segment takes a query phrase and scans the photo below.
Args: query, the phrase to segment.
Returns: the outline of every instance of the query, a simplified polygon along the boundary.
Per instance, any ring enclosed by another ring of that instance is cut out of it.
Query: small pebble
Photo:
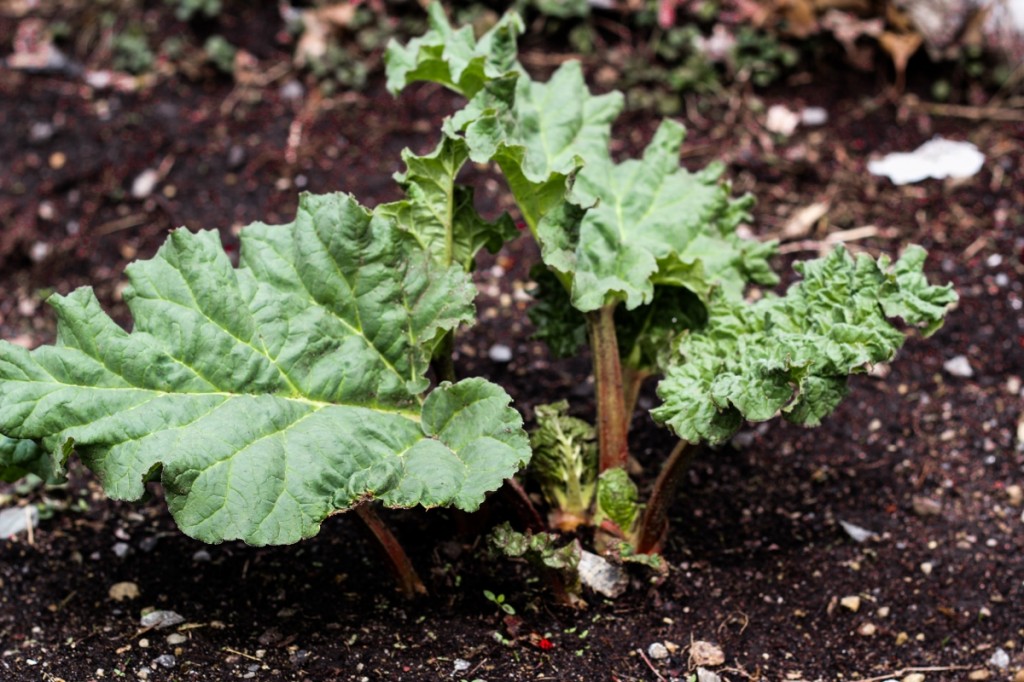
[[[911,673],[902,678],[900,682],[925,682],[925,676],[921,673]]]
[[[499,363],[507,363],[511,361],[513,356],[512,351],[509,347],[503,344],[495,344],[489,349],[488,354],[489,358],[494,362]]]
[[[154,659],[152,663],[164,668],[172,668],[176,666],[177,661],[175,656],[171,654],[164,654]]]
[[[861,600],[859,596],[851,596],[843,597],[840,601],[841,606],[853,612],[857,612],[859,609],[861,604]]]
[[[968,674],[967,678],[968,680],[977,681],[987,680],[991,678],[991,674],[990,671],[983,669],[979,669],[973,671]]]
[[[931,562],[924,562],[919,565],[921,570],[926,576],[931,574],[934,568],[934,564]]]
[[[175,612],[170,610],[156,610],[143,615],[140,619],[140,626],[144,628],[152,628],[161,629],[184,623],[186,618]]]
[[[118,542],[113,545],[112,548],[113,553],[119,558],[125,558],[129,554],[131,549],[129,545],[125,542]]]
[[[1008,668],[1010,663],[1010,658],[1007,652],[1001,648],[997,648],[988,661],[989,664],[999,669],[1004,670]]]
[[[187,637],[180,633],[173,633],[168,635],[165,640],[168,645],[174,646],[182,644],[187,642]]]
[[[1017,671],[1013,678],[1013,682],[1024,682],[1024,669],[1022,669]]]
[[[31,124],[29,131],[29,140],[34,143],[45,142],[52,138],[56,129],[51,123],[43,121],[38,121]]]
[[[697,682],[722,682],[722,678],[718,674],[713,671],[708,670],[702,667],[697,667]]]
[[[666,647],[661,642],[656,642],[649,645],[647,652],[651,659],[656,660],[662,660],[669,657],[669,653]]]
[[[140,540],[138,544],[141,551],[147,553],[151,552],[155,548],[159,541],[159,536],[147,536]]]
[[[691,644],[689,652],[691,665],[706,666],[718,666],[724,664],[725,660],[725,655],[722,649],[710,642],[704,641],[696,641]]]
[[[471,665],[469,661],[460,658],[456,658],[453,663],[454,671],[456,673],[465,671],[469,669]]]
[[[953,358],[943,363],[944,370],[953,376],[964,378],[969,378],[974,376],[974,371],[968,359],[963,355],[958,355]]]
[[[149,197],[153,191],[160,178],[159,172],[155,169],[150,168],[145,170],[136,177],[132,184],[131,193],[132,197],[136,199],[143,199]]]
[[[941,515],[942,510],[942,504],[937,500],[931,498],[920,496],[914,496],[912,502],[913,509],[916,515],[924,517]]]
[[[862,636],[874,636],[877,632],[877,628],[874,624],[869,622],[864,622],[857,630],[858,634]]]
[[[1015,484],[1007,486],[1006,491],[1008,501],[1011,506],[1018,507],[1022,506],[1024,503],[1024,487]]]
[[[810,106],[803,109],[800,115],[802,124],[806,126],[817,126],[824,125],[828,120],[828,114],[827,110],[821,107]]]
[[[858,543],[862,543],[871,538],[877,535],[875,532],[845,521],[841,520],[839,522],[844,531],[848,534],[851,539]]]
[[[305,95],[305,90],[302,84],[297,80],[292,79],[282,85],[279,91],[279,94],[282,99],[290,101],[300,99]]]
[[[211,561],[211,556],[209,552],[204,549],[200,549],[195,552],[192,556],[192,561],[196,563],[202,563]]]

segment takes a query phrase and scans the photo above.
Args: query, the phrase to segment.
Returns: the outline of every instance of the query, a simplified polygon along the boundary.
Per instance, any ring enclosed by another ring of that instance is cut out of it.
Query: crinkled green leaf
[[[150,476],[160,476],[172,514],[185,532],[209,543],[238,538],[253,544],[284,544],[315,534],[325,516],[373,497],[393,506],[454,506],[470,510],[529,459],[529,446],[519,418],[503,389],[479,379],[438,386],[422,400],[431,349],[425,342],[473,317],[474,286],[459,268],[438,268],[426,254],[409,248],[409,239],[389,221],[371,214],[346,195],[302,196],[295,223],[280,227],[255,224],[242,231],[241,265],[233,269],[216,232],[175,231],[153,259],[130,265],[125,299],[135,319],[132,333],[119,328],[101,309],[90,288],[50,298],[58,316],[58,343],[31,351],[0,342],[0,433],[41,441],[53,453],[71,444],[115,499],[139,499]]]
[[[846,393],[846,377],[892,358],[903,342],[904,334],[889,318],[899,314],[908,323],[928,331],[937,327],[956,295],[949,286],[929,286],[921,273],[923,250],[912,246],[894,266],[883,256],[877,262],[862,253],[855,259],[840,247],[827,257],[797,265],[804,278],[781,297],[770,296],[749,305],[724,296],[714,301],[706,326],[682,336],[673,360],[657,392],[665,403],[651,411],[655,419],[668,424],[683,440],[718,442],[729,438],[744,420],[764,421],[780,413],[797,424],[816,425],[837,406]]]
[[[495,222],[486,221],[475,210],[473,202],[473,189],[455,183],[457,175],[468,158],[468,150],[464,140],[444,136],[436,149],[428,155],[417,156],[407,149],[402,154],[408,170],[395,176],[406,193],[406,199],[378,207],[375,212],[389,216],[441,265],[460,264],[464,270],[471,270],[476,253],[483,247],[496,253],[505,242],[518,235],[514,222],[505,214]]]
[[[608,518],[626,533],[630,532],[639,513],[638,492],[637,486],[623,468],[616,467],[604,471],[600,476],[597,487],[597,498],[599,515]]]
[[[472,98],[488,80],[502,76],[515,68],[516,51],[516,37],[525,30],[518,14],[508,13],[477,41],[471,26],[466,26],[456,31],[447,20],[441,3],[435,2],[428,8],[430,29],[424,36],[411,40],[405,48],[393,41],[388,45],[385,56],[387,68],[387,87],[392,93],[397,92],[410,83],[423,80],[441,83],[468,98]]]
[[[0,481],[12,482],[32,473],[45,481],[54,481],[59,479],[58,471],[59,465],[51,454],[34,441],[23,439],[13,439],[0,434]]]
[[[596,434],[594,427],[585,421],[568,415],[568,402],[563,400],[549,405],[537,405],[536,410],[537,428],[530,433],[530,441],[533,452],[531,471],[538,480],[547,501],[558,510],[582,517],[587,514],[594,496],[598,468]]]
[[[585,312],[622,301],[629,310],[652,301],[656,284],[686,287],[706,301],[715,287],[737,297],[749,281],[770,284],[776,281],[766,261],[774,247],[738,238],[734,230],[747,215],[750,199],[731,200],[727,187],[719,182],[717,169],[694,174],[680,167],[678,157],[684,133],[683,126],[668,120],[661,125],[642,158],[615,164],[608,153],[584,157],[584,168],[578,173],[573,191],[581,205],[594,205],[585,214],[579,229],[572,289],[572,305]]]

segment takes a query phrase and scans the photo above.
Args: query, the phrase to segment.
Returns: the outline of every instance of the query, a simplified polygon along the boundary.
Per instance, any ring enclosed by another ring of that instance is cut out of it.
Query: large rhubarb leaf
[[[58,343],[31,351],[0,342],[0,431],[10,437],[38,440],[54,454],[72,446],[115,499],[139,499],[149,478],[162,479],[171,513],[185,532],[209,543],[238,538],[253,544],[285,544],[315,534],[326,515],[373,498],[395,507],[452,505],[470,511],[530,458],[520,418],[502,389],[477,378],[437,387],[422,400],[433,339],[472,317],[473,282],[458,267],[440,268],[388,219],[370,214],[347,195],[305,196],[293,224],[277,227],[255,224],[242,231],[241,266],[233,269],[215,232],[174,231],[154,259],[130,265],[125,299],[134,317],[134,330],[128,334],[104,314],[90,288],[50,298],[58,316]]]
[[[394,176],[406,192],[406,199],[376,208],[377,214],[387,214],[441,265],[460,264],[464,270],[471,271],[477,251],[485,247],[493,253],[498,251],[504,243],[518,235],[514,222],[505,213],[495,222],[485,221],[474,208],[472,189],[455,183],[458,173],[469,157],[465,140],[444,136],[435,150],[428,155],[418,156],[406,149],[402,154],[407,167],[406,173]]]
[[[719,442],[731,436],[744,420],[764,421],[781,412],[786,418],[800,424],[817,425],[846,395],[848,375],[865,371],[873,364],[890,360],[903,343],[904,334],[889,318],[896,316],[928,333],[938,327],[947,308],[958,298],[950,286],[929,286],[921,271],[925,253],[918,247],[910,247],[898,262],[891,265],[885,256],[876,261],[861,253],[855,260],[841,247],[825,258],[796,265],[804,280],[792,286],[783,297],[770,296],[750,305],[721,296],[712,306],[706,327],[682,335],[672,363],[657,390],[664,403],[651,412],[687,442]]]

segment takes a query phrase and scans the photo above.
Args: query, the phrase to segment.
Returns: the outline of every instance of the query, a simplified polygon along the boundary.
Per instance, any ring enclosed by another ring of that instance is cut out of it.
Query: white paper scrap
[[[985,158],[973,143],[948,140],[940,137],[936,137],[909,153],[892,153],[879,160],[869,162],[868,169],[871,174],[888,176],[894,184],[900,185],[918,182],[928,178],[942,179],[947,178],[966,178],[975,175],[984,164]]]

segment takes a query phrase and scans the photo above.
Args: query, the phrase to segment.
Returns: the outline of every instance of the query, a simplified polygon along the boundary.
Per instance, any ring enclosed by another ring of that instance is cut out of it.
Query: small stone
[[[987,680],[991,678],[991,672],[985,669],[979,669],[977,670],[971,671],[968,675],[967,679],[973,681],[980,681]]]
[[[624,592],[628,584],[628,577],[622,568],[613,564],[603,557],[585,550],[581,550],[577,570],[582,583],[596,592],[610,598],[616,598]]]
[[[155,610],[143,615],[140,620],[140,626],[144,628],[152,628],[161,629],[184,623],[186,618],[175,612],[170,610]]]
[[[871,538],[877,535],[875,532],[845,521],[841,520],[839,522],[844,531],[848,534],[851,539],[858,543],[862,543]]]
[[[45,121],[36,121],[31,124],[29,131],[29,140],[34,143],[45,142],[52,138],[55,132],[55,128],[53,124]]]
[[[884,606],[879,608],[876,612],[877,616],[882,619],[887,618],[890,614],[891,610],[889,606]]]
[[[1013,682],[1024,682],[1024,669],[1022,669],[1017,671],[1013,678]]]
[[[934,569],[934,564],[931,562],[924,562],[919,565],[921,570],[926,576],[931,574]]]
[[[18,534],[38,525],[39,515],[38,508],[33,505],[29,505],[24,507],[16,507],[0,510],[0,539],[6,539]]]
[[[828,111],[821,107],[810,106],[804,108],[800,113],[801,124],[808,126],[817,126],[824,125],[828,120]]]
[[[1007,486],[1006,493],[1010,506],[1019,507],[1024,503],[1024,488],[1016,484]]]
[[[52,250],[51,245],[46,242],[40,241],[36,241],[31,245],[29,255],[31,260],[36,263],[41,262],[49,256]]]
[[[862,636],[874,636],[877,632],[877,628],[874,624],[869,622],[866,622],[857,628],[857,633]]]
[[[1010,662],[1010,658],[1007,652],[1001,648],[997,648],[988,661],[989,665],[991,665],[1002,670],[1008,669]]]
[[[138,646],[141,648],[149,648],[150,644],[150,642],[147,638],[143,638],[138,641]]]
[[[897,646],[901,646],[908,642],[910,638],[908,634],[904,631],[902,631],[896,635],[895,643]]]
[[[691,644],[689,652],[691,665],[706,666],[718,666],[724,664],[725,660],[725,655],[722,649],[710,642],[704,641],[696,641]]]
[[[58,151],[51,154],[48,160],[50,167],[55,170],[60,170],[66,164],[67,158],[63,152]]]
[[[900,682],[925,682],[925,676],[921,673],[910,673],[901,679]]]
[[[656,660],[661,660],[669,658],[669,653],[666,647],[661,642],[656,642],[649,645],[647,652],[651,659]]]
[[[722,682],[722,678],[716,673],[701,667],[697,667],[697,682]]]
[[[166,637],[166,643],[172,646],[176,646],[187,642],[187,637],[180,633],[172,633]]]
[[[935,499],[922,496],[914,496],[912,500],[912,504],[915,514],[923,517],[940,515],[942,511],[942,503]]]
[[[853,612],[857,612],[859,610],[861,603],[860,596],[851,596],[843,597],[840,601],[841,606]]]
[[[967,357],[963,355],[958,355],[943,363],[944,370],[953,376],[964,378],[969,378],[974,376],[974,371]]]
[[[211,556],[209,552],[204,549],[200,549],[195,552],[192,556],[192,561],[196,563],[203,563],[211,561]]]
[[[164,654],[154,659],[153,663],[160,667],[169,669],[176,666],[177,660],[175,656],[171,654]]]
[[[113,553],[119,558],[123,559],[130,553],[131,549],[130,545],[125,542],[118,542],[113,545],[112,548]]]
[[[500,363],[507,363],[511,361],[513,356],[512,349],[503,344],[493,344],[488,351],[488,356],[493,362]]]
[[[136,177],[132,184],[131,193],[132,197],[136,199],[143,199],[150,196],[160,179],[160,174],[158,170],[150,168],[145,170]]]
[[[150,536],[147,536],[141,539],[138,544],[140,551],[148,553],[154,550],[159,541],[159,537],[154,535]]]
[[[460,658],[456,658],[453,663],[454,671],[456,673],[465,671],[469,669],[472,664],[468,661]]]
[[[783,105],[773,105],[768,109],[765,122],[765,126],[770,132],[787,137],[793,133],[800,122],[801,118],[799,114],[790,110]]]
[[[118,582],[111,586],[108,591],[108,595],[112,600],[120,602],[126,599],[134,599],[139,597],[140,593],[138,585],[133,582]]]
[[[298,80],[292,79],[283,84],[278,93],[283,100],[291,101],[300,99],[304,96],[305,90],[304,86]]]
[[[150,672],[146,668],[142,668],[137,671],[136,675],[137,675],[138,679],[143,680],[148,680]]]

